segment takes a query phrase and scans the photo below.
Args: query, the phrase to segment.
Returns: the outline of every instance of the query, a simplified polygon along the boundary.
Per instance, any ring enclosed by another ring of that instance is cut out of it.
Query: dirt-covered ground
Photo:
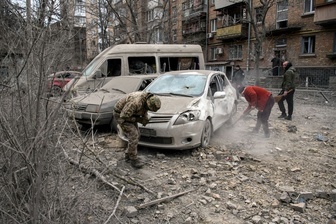
[[[148,160],[144,169],[135,170],[123,159],[124,151],[114,134],[99,130],[93,134],[86,132],[86,147],[76,138],[67,149],[69,156],[86,167],[100,172],[105,181],[82,172],[74,165],[69,164],[66,168],[69,180],[64,187],[69,197],[77,197],[75,205],[82,215],[78,219],[82,223],[177,223],[216,223],[220,224],[259,223],[299,223],[324,224],[331,220],[336,211],[336,121],[335,104],[325,104],[323,98],[304,94],[296,94],[293,120],[289,121],[277,118],[280,114],[276,104],[270,117],[271,139],[264,138],[263,132],[252,135],[251,131],[256,121],[256,111],[252,111],[249,116],[232,126],[226,125],[214,134],[209,148],[181,151],[170,151],[139,147],[139,154]],[[240,101],[237,118],[246,106],[246,102]]]

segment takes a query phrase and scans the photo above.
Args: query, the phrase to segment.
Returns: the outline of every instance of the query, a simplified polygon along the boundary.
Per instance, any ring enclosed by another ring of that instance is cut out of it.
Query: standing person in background
[[[268,120],[275,102],[271,92],[261,87],[255,86],[240,86],[238,89],[239,93],[244,96],[247,102],[248,102],[248,106],[243,113],[242,116],[243,117],[248,114],[251,110],[255,108],[258,110],[257,117],[257,122],[255,127],[253,130],[254,133],[258,133],[261,126],[262,125],[264,133],[266,138],[270,137],[269,125]]]
[[[277,56],[279,55],[275,55],[275,57],[271,60],[272,64],[272,70],[273,76],[278,76],[279,74],[280,67],[281,65],[281,61],[279,57]]]
[[[146,126],[149,122],[148,111],[152,111],[157,112],[161,107],[161,103],[160,99],[156,96],[150,93],[142,92],[134,92],[127,95],[121,99],[115,104],[113,114],[118,124],[121,128],[125,135],[128,140],[128,148],[125,154],[125,158],[126,162],[130,162],[134,168],[141,168],[145,163],[138,157],[137,152],[137,148],[140,136],[137,122],[144,124],[142,125]]]
[[[280,93],[277,95],[282,95],[282,97],[278,103],[279,108],[282,114],[277,118],[284,118],[288,120],[292,120],[292,116],[294,107],[294,102],[295,82],[296,70],[293,66],[291,62],[287,61],[286,60],[283,64],[284,72],[285,70],[281,87],[282,89]],[[287,115],[284,103],[285,99],[286,100],[288,107],[288,115]]]
[[[239,93],[238,88],[243,85],[243,80],[244,82],[245,75],[243,71],[238,64],[237,66],[236,64],[235,69],[235,70],[233,74],[232,81],[233,84],[236,90],[237,95],[237,99],[239,99]]]

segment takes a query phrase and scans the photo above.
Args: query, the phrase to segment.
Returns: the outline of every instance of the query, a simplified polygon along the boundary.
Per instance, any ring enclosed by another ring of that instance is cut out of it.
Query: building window
[[[231,60],[238,59],[242,59],[242,45],[233,45],[229,47],[229,59]]]
[[[216,48],[211,48],[210,55],[211,53],[210,57],[210,60],[216,60]]]
[[[255,8],[256,21],[257,23],[261,23],[263,19],[263,8],[261,7],[257,7],[259,8]]]
[[[278,38],[280,39],[276,39],[275,42],[275,47],[283,47],[287,46],[287,39],[285,38]]]
[[[210,28],[211,32],[216,32],[217,26],[217,19],[214,19],[210,21]]]
[[[304,54],[314,54],[315,52],[315,36],[305,36],[307,37],[302,37],[302,48],[301,53]]]
[[[150,10],[147,12],[147,21],[149,22],[154,20],[154,9]]]
[[[288,2],[287,0],[284,0],[277,2],[277,11],[276,28],[278,29],[282,28],[286,28],[288,25]]]
[[[314,4],[314,0],[304,0],[304,13],[310,13],[314,12],[315,9]]]

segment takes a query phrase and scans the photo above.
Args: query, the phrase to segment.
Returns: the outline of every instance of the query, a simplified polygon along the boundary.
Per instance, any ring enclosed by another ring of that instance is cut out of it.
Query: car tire
[[[61,96],[62,92],[62,88],[58,86],[52,86],[51,91],[51,92],[54,97],[57,96]]]
[[[205,122],[202,132],[201,141],[201,145],[199,145],[203,148],[205,148],[209,145],[212,134],[212,125],[210,120],[208,118]]]

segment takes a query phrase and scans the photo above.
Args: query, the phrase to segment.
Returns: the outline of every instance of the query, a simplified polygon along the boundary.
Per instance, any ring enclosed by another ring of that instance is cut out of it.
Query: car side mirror
[[[226,93],[223,91],[217,91],[216,93],[215,91],[214,98],[215,99],[222,99],[226,97]]]
[[[102,78],[102,73],[100,69],[96,71],[93,76],[93,79],[97,79]]]

